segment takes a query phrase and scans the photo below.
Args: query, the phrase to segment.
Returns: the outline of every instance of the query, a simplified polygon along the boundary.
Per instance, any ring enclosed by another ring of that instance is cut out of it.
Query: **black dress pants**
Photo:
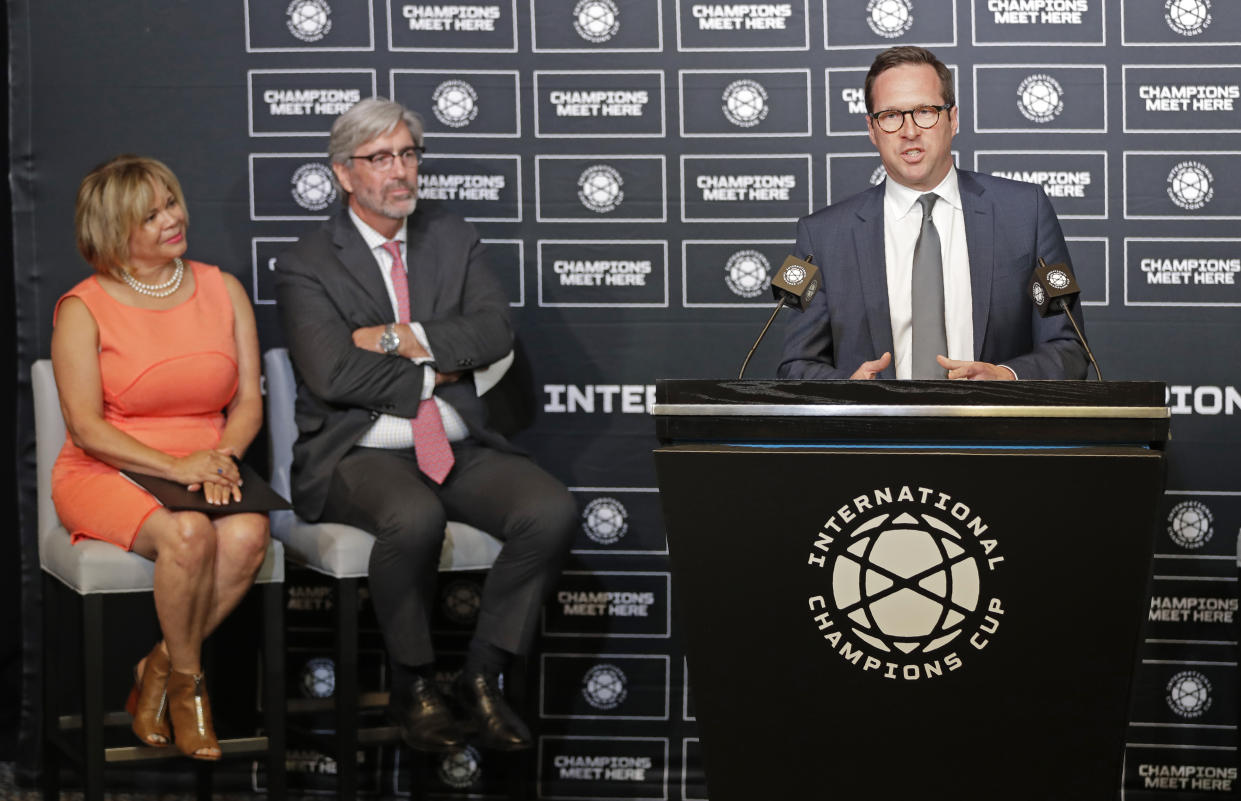
[[[437,570],[447,519],[458,520],[487,532],[504,544],[485,581],[475,636],[510,653],[525,653],[534,638],[543,601],[558,577],[577,519],[577,506],[565,486],[525,456],[502,452],[469,440],[452,444],[456,464],[441,486],[421,474],[412,451],[356,447],[341,460],[333,474],[321,520],[349,524],[373,534],[377,538],[369,560],[369,584],[376,613],[391,659],[409,667],[434,661],[429,622]]]

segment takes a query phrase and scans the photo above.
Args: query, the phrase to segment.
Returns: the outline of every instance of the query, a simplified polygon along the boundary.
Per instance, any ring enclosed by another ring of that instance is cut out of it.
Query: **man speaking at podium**
[[[883,183],[804,217],[798,222],[797,253],[820,265],[823,285],[806,310],[787,326],[779,378],[825,379],[1084,379],[1088,358],[1065,315],[1040,317],[1027,292],[1040,256],[1048,263],[1069,263],[1068,249],[1051,204],[1040,186],[956,169],[950,148],[960,120],[950,71],[933,53],[921,47],[899,46],[877,55],[865,79],[868,133],[888,174]],[[1075,299],[1070,306],[1078,321],[1081,314]]]

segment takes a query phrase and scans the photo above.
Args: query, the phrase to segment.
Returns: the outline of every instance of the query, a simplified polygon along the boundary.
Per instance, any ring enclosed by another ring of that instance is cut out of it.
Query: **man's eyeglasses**
[[[396,159],[400,158],[405,168],[413,168],[421,164],[425,148],[421,146],[410,146],[398,152],[384,151],[366,155],[358,155],[350,156],[349,160],[361,160],[366,161],[377,171],[389,171],[393,166]]]
[[[867,114],[885,133],[895,133],[903,127],[905,115],[909,115],[918,127],[924,129],[932,128],[937,122],[942,112],[947,111],[953,107],[954,103],[947,103],[940,105],[927,105],[905,110],[885,110]]]

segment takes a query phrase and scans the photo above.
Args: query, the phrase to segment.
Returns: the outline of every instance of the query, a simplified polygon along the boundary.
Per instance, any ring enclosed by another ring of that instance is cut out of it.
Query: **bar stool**
[[[387,692],[358,693],[358,583],[367,577],[369,557],[375,537],[359,528],[337,523],[306,523],[289,510],[271,513],[273,536],[283,541],[289,559],[333,580],[335,600],[333,607],[335,677],[333,698],[322,703],[311,699],[289,703],[291,713],[331,706],[335,731],[330,741],[315,742],[333,755],[337,763],[337,798],[352,801],[356,796],[358,779],[355,755],[358,746],[401,743],[399,727],[389,725],[359,728],[359,710],[385,707],[389,698]],[[271,485],[284,496],[289,498],[293,445],[298,435],[294,419],[296,381],[286,349],[270,349],[263,354],[272,470]],[[481,571],[491,567],[503,544],[482,530],[452,520],[447,525],[439,568],[441,572]],[[522,797],[523,769],[510,772],[510,797]]]
[[[65,440],[65,428],[50,360],[35,361],[31,370],[36,430],[38,504],[38,549],[43,578],[43,673],[42,790],[45,801],[59,798],[61,757],[68,757],[81,770],[85,801],[104,801],[104,767],[181,756],[175,748],[154,748],[142,745],[104,747],[105,726],[128,726],[131,718],[123,711],[105,711],[103,679],[105,603],[117,596],[153,592],[154,562],[105,542],[86,540],[71,546],[69,535],[57,517],[51,498],[51,468]],[[220,739],[223,758],[266,757],[268,799],[283,801],[285,792],[283,545],[273,537],[255,582],[261,595],[263,634],[262,658],[265,736]],[[72,670],[66,670],[58,648],[68,622],[77,617],[81,628],[73,633],[81,642],[82,708],[62,714],[62,697],[56,690]],[[197,797],[203,801],[211,797],[212,772],[209,765],[199,763],[196,780]]]

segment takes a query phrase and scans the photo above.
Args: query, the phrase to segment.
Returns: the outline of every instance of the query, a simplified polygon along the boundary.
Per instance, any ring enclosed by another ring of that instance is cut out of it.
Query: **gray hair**
[[[404,122],[417,146],[423,146],[423,127],[420,117],[400,104],[382,97],[372,97],[360,101],[335,120],[331,129],[327,152],[332,163],[345,164],[358,147],[386,133],[399,123]]]

